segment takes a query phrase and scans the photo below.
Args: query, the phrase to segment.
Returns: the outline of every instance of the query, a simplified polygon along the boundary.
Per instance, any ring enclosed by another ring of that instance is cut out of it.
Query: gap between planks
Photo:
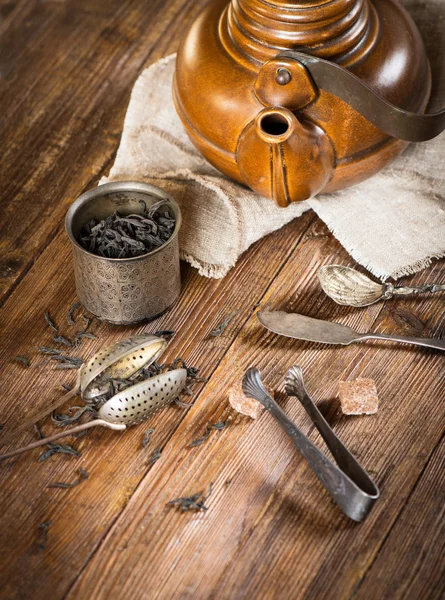
[[[154,466],[152,463],[148,468],[136,486],[128,503],[110,524],[109,528],[105,531],[103,536],[95,549],[90,555],[89,559],[84,566],[65,594],[64,598],[68,597],[71,591],[81,577],[91,561],[100,550],[107,539],[119,522],[121,518],[131,503],[131,499],[135,496],[146,478]],[[296,240],[286,259],[280,265],[269,282],[261,297],[258,301],[260,303],[289,260],[290,260],[307,233],[318,218],[314,215],[309,221]],[[249,314],[238,328],[233,334],[231,341],[208,376],[209,381],[231,348],[246,325],[254,315],[256,311]],[[191,408],[186,411],[182,417],[178,421],[176,427],[172,430],[170,435],[166,438],[165,442],[161,449],[161,453],[174,436],[181,425],[183,420],[193,409],[198,403],[205,389],[206,383],[195,394],[195,399]]]
[[[111,528],[109,532],[106,537],[103,541],[101,545],[102,546],[106,543],[107,539],[110,539],[113,534],[113,531],[116,530],[119,525],[119,521],[124,518],[125,513],[121,513],[119,520],[114,523],[112,530]],[[378,311],[372,320],[372,322],[376,322],[379,316],[385,308],[385,305],[380,305],[376,310]],[[406,494],[410,495],[414,486],[416,482],[419,478],[421,474],[421,468],[413,482],[410,488],[406,490]],[[393,521],[397,520],[399,518],[400,512],[403,508],[403,506],[391,517]],[[138,499],[133,496],[133,498],[130,502],[128,506],[128,511]],[[375,553],[369,558],[372,562]],[[375,550],[377,551],[380,545],[376,545]],[[238,338],[241,332],[238,332],[237,336]],[[429,458],[426,458],[426,462],[428,462]],[[198,408],[195,403],[196,409]],[[244,546],[246,542],[246,538],[244,544]],[[146,475],[144,479],[148,476]]]
[[[147,50],[142,51],[146,42],[142,35],[138,37],[137,42],[117,53],[122,61],[121,53],[126,58],[125,67],[137,56],[137,66],[133,68],[134,76],[126,89],[117,95],[114,106],[122,106],[126,104],[131,90],[138,76],[158,47],[170,47],[175,35],[175,29],[171,27],[171,23],[178,20],[178,16],[184,13],[192,2],[179,3],[173,15],[168,12],[161,14],[159,25],[164,26],[156,32],[156,38]],[[0,307],[7,299],[29,271],[33,264],[48,246],[59,230],[65,212],[59,209],[60,214],[48,234],[37,247],[31,249],[32,254],[26,257],[23,263],[9,281],[9,285],[5,283],[4,290],[0,295]],[[104,139],[102,148],[105,155],[99,170],[85,182],[79,182],[79,186],[83,190],[87,189],[105,173],[113,161],[119,145],[119,140],[116,136],[112,139],[108,136]],[[97,37],[88,52],[102,42],[100,34],[102,30],[112,27],[119,23],[120,12],[106,22],[102,15],[98,21],[103,22],[102,26],[97,28]],[[117,124],[113,123],[115,111],[108,106],[106,116],[108,122],[115,126],[117,132],[121,132],[123,125],[123,121]],[[81,62],[81,66],[73,74],[77,76],[85,70],[85,65]],[[59,164],[66,155],[66,151],[62,150],[62,154],[58,158]],[[39,148],[39,159],[41,154],[45,157],[45,147]],[[191,20],[196,9],[186,16],[187,20]],[[12,246],[9,251],[13,256],[17,249]],[[121,11],[129,10],[128,6],[120,6]],[[29,200],[32,190],[26,193],[25,198]],[[50,26],[54,26],[55,17],[49,21]],[[59,84],[61,80],[56,79],[53,88]],[[97,102],[93,100],[93,105],[98,109]],[[48,97],[52,97],[50,91],[46,90]],[[90,134],[94,136],[95,124]],[[82,180],[82,172],[77,179]],[[70,184],[71,188],[75,187],[71,180]],[[17,109],[18,104],[16,103],[13,110]],[[6,275],[3,280],[7,281],[8,277]],[[171,30],[170,35],[165,35]],[[51,224],[52,220],[46,220]],[[39,228],[37,223],[36,230]]]

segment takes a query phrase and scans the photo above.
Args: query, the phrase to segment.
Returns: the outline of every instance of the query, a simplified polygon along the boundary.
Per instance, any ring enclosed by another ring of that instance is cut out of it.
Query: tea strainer
[[[145,420],[156,412],[169,404],[180,394],[186,383],[187,372],[184,368],[165,372],[138,383],[119,392],[101,406],[98,412],[100,418],[83,424],[20,448],[0,456],[0,461],[25,452],[34,448],[56,441],[62,437],[74,434],[96,426],[101,426],[120,431],[124,430],[129,426],[135,425]]]
[[[80,393],[85,402],[93,405],[96,398],[110,392],[113,379],[127,379],[151,364],[160,356],[167,346],[166,339],[151,335],[138,335],[116,343],[98,352],[82,366],[79,371],[75,388],[60,398],[49,407],[29,419],[15,430],[0,438],[0,444],[5,444],[17,434],[37,422],[67,401]],[[174,400],[185,386],[187,375],[186,369],[176,369],[147,379],[121,391],[105,402],[99,410],[99,415],[104,419],[93,421],[38,442],[13,452],[15,454],[59,438],[100,424],[117,430],[125,429],[126,425],[132,425],[145,419],[156,411]],[[0,459],[13,455],[9,453]]]

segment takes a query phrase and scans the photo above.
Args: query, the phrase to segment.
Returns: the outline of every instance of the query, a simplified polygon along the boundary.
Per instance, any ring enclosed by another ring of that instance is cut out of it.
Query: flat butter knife
[[[406,337],[398,335],[389,335],[377,333],[359,333],[347,326],[332,322],[317,319],[294,313],[288,313],[281,311],[259,311],[257,316],[262,325],[271,331],[277,334],[297,339],[321,343],[348,345],[352,343],[361,342],[369,340],[384,340],[409,344],[445,351],[445,340]]]

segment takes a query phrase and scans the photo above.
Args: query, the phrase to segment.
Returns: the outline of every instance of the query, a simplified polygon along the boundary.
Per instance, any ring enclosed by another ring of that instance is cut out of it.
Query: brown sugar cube
[[[343,414],[348,415],[375,414],[378,409],[378,398],[376,386],[373,380],[364,378],[351,381],[339,381],[339,397]]]
[[[262,405],[254,399],[248,398],[244,393],[242,389],[241,383],[240,383],[231,387],[228,392],[228,397],[230,405],[238,412],[253,419],[257,419],[260,415],[263,409]]]

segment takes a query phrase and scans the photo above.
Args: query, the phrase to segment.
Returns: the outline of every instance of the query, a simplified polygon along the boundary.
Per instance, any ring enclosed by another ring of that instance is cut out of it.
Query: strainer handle
[[[97,419],[75,427],[71,429],[37,441],[26,446],[12,451],[6,454],[0,455],[0,461],[23,453],[35,448],[58,440],[66,436],[74,434],[96,426],[101,426],[109,428],[113,430],[122,431],[126,429],[126,425],[124,424],[111,423],[101,419]]]
[[[62,396],[52,404],[30,418],[13,431],[7,433],[0,438],[0,446],[8,443],[15,438],[17,434],[27,429],[48,415],[70,399],[78,395],[81,389],[78,384],[75,388]]]

